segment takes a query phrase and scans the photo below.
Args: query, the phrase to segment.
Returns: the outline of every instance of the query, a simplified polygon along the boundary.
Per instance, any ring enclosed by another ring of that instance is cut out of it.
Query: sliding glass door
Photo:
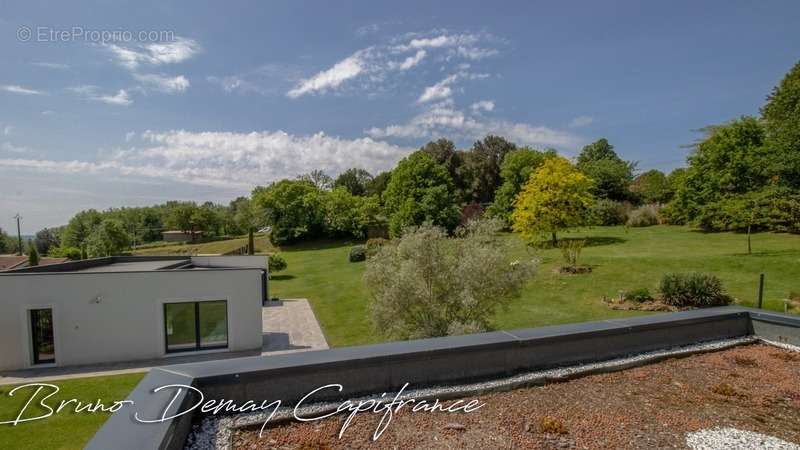
[[[30,311],[33,363],[40,364],[55,363],[55,358],[54,338],[53,329],[53,318],[52,309],[36,309]]]
[[[172,303],[164,304],[166,347],[167,353],[209,349],[226,348],[228,344],[227,309],[227,301],[215,301]]]

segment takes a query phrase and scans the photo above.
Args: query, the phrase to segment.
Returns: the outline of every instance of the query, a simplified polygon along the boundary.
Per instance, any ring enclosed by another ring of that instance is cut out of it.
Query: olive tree
[[[432,337],[483,331],[491,329],[495,312],[516,296],[535,270],[535,261],[510,261],[504,240],[498,239],[496,233],[502,222],[494,221],[474,221],[458,231],[455,237],[449,237],[445,229],[430,225],[407,229],[395,245],[382,246],[375,256],[368,259],[364,277],[370,296],[370,315],[376,330],[387,337],[397,339]]]

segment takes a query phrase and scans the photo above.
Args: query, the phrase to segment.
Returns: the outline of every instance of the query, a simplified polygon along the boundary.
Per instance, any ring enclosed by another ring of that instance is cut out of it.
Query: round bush
[[[723,306],[731,303],[732,298],[725,293],[721,280],[714,275],[701,273],[668,273],[663,276],[658,289],[664,303],[679,307],[704,307]]]
[[[277,254],[273,254],[268,256],[268,268],[270,273],[277,272],[281,271],[287,268],[287,264],[285,260],[281,255]]]
[[[366,260],[366,247],[363,245],[357,245],[352,247],[349,256],[349,262],[358,262]]]

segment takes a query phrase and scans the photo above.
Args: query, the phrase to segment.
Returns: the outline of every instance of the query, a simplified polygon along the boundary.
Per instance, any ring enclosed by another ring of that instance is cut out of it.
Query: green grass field
[[[62,412],[45,419],[20,423],[15,426],[8,424],[0,424],[0,449],[37,450],[46,448],[55,450],[83,448],[111,413],[84,413]],[[47,405],[55,409],[61,400],[75,398],[86,403],[101,399],[106,406],[117,400],[124,400],[145,374],[142,373],[102,377],[86,378],[49,382],[59,387],[60,391],[46,401]],[[0,422],[14,420],[36,389],[26,388],[16,392],[14,396],[9,396],[9,392],[16,386],[0,386]],[[43,391],[40,395],[26,410],[22,418],[36,417],[47,413],[46,409],[38,405],[38,400],[51,390]]]
[[[512,248],[511,258],[539,258],[541,262],[538,273],[527,286],[520,298],[513,300],[508,310],[499,313],[496,318],[497,328],[508,329],[622,317],[642,313],[610,310],[602,302],[602,296],[616,296],[620,290],[646,287],[654,291],[662,274],[671,271],[702,271],[717,274],[740,304],[752,306],[756,299],[759,272],[766,273],[765,307],[781,311],[781,300],[791,291],[800,291],[800,236],[764,233],[753,236],[753,255],[746,255],[746,239],[744,235],[728,233],[704,234],[679,227],[658,226],[626,230],[621,227],[599,227],[564,236],[588,238],[590,244],[583,252],[580,263],[592,265],[592,274],[564,275],[553,272],[562,263],[559,250],[528,250],[516,235],[505,235]],[[289,265],[287,270],[273,275],[271,282],[271,295],[283,298],[308,297],[332,347],[380,342],[383,338],[372,331],[367,315],[367,292],[362,280],[365,263],[350,263],[347,259],[352,242],[323,241],[282,248],[282,252]],[[48,448],[61,449],[81,448],[104,422],[108,414],[71,414],[67,413],[36,422],[23,423],[17,426],[0,425],[0,448],[31,449]],[[55,383],[63,389],[53,400],[75,397],[83,401],[124,399],[144,374],[66,380]],[[7,396],[11,386],[1,386],[0,391],[0,421],[14,419],[29,395]],[[236,240],[208,243],[229,247],[241,244]],[[42,407],[32,408],[30,414],[43,413]]]
[[[645,286],[654,292],[663,273],[673,271],[702,271],[719,275],[731,295],[741,304],[753,306],[757,296],[758,274],[766,273],[765,308],[782,311],[782,300],[791,291],[800,291],[800,235],[761,233],[753,236],[753,254],[746,256],[746,235],[730,233],[705,234],[674,226],[656,226],[647,228],[597,227],[565,235],[569,237],[588,237],[591,243],[583,252],[580,262],[593,266],[593,273],[578,275],[560,275],[553,271],[561,262],[561,253],[557,249],[529,251],[515,234],[504,236],[510,241],[514,258],[537,257],[542,261],[538,272],[520,298],[514,300],[507,311],[500,312],[496,318],[497,328],[508,329],[623,317],[642,313],[610,310],[602,302],[602,296],[615,297],[621,291]],[[345,346],[378,342],[383,339],[371,329],[367,314],[367,294],[362,278],[365,263],[349,263],[348,258],[351,242],[318,242],[283,248],[282,252],[288,263],[288,270],[272,276],[270,295],[285,298],[303,297],[309,299],[331,346]]]

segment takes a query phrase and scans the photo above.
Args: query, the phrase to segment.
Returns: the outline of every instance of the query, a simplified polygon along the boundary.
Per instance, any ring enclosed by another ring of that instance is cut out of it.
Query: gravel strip
[[[733,428],[716,428],[687,433],[686,440],[686,444],[693,450],[748,450],[752,449],[775,450],[800,450],[800,446],[771,436],[753,432],[740,430]]]
[[[561,381],[592,374],[617,371],[671,358],[726,349],[740,345],[764,341],[752,336],[740,338],[716,341],[655,351],[607,361],[525,373],[515,376],[476,383],[407,390],[401,399],[431,400],[435,399],[444,400],[484,394],[491,392],[503,391]],[[253,413],[231,416],[205,418],[199,426],[195,425],[187,440],[185,448],[189,450],[228,450],[232,448],[232,437],[236,429],[263,424],[268,417],[267,413]],[[318,415],[336,410],[342,401],[311,404],[297,411],[303,416]],[[293,420],[294,407],[280,407],[270,421],[271,425]],[[354,402],[371,399],[381,401],[380,394],[353,399]]]

